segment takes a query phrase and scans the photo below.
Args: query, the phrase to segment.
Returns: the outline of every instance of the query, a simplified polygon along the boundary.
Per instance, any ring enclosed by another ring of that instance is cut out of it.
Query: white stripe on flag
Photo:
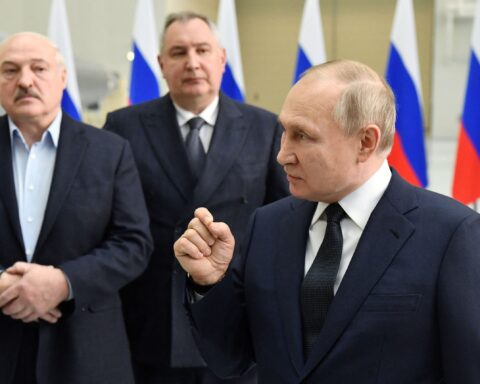
[[[480,60],[480,0],[477,0],[475,12],[475,16],[471,43],[472,48],[478,60]]]
[[[235,82],[243,95],[245,95],[245,91],[243,71],[238,34],[237,20],[234,0],[220,0],[217,24],[219,34],[221,42],[227,53],[227,60],[231,68]]]
[[[312,65],[316,65],[326,61],[326,57],[324,43],[323,31],[319,0],[305,0],[300,33],[299,43],[307,57]]]
[[[422,97],[420,76],[418,55],[414,12],[412,0],[397,0],[393,24],[391,39],[392,44],[395,46],[407,70],[411,77],[416,89],[421,104]]]
[[[48,36],[58,47],[64,58],[67,72],[67,90],[79,115],[81,115],[81,105],[75,66],[71,44],[71,40],[67,16],[64,0],[53,0],[52,3],[48,27]]]
[[[138,48],[141,52],[145,60],[155,76],[159,85],[160,85],[160,78],[161,78],[158,65],[156,58],[159,51],[159,44],[157,31],[155,21],[155,15],[152,0],[138,0],[135,13],[133,35],[133,39]]]

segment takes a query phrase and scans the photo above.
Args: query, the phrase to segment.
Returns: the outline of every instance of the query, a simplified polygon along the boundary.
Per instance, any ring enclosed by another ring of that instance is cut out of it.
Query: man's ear
[[[225,70],[227,62],[227,56],[226,49],[222,47],[221,50],[221,60],[223,67],[223,72],[225,72]]]
[[[162,56],[163,55],[159,54],[157,56],[157,61],[159,65],[160,69],[163,75],[163,63]]]
[[[68,84],[67,83],[67,72],[65,67],[64,66],[61,70],[61,77],[63,85],[63,90],[65,90],[66,89]]]
[[[360,130],[359,133],[360,147],[358,160],[360,162],[364,162],[368,160],[371,155],[375,153],[379,145],[381,137],[381,130],[376,124],[370,124]]]

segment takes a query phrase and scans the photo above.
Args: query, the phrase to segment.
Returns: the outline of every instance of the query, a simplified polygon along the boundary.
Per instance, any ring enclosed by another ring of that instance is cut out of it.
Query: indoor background
[[[459,119],[462,111],[469,56],[469,47],[473,18],[473,0],[414,0],[418,48],[421,76],[428,161],[429,189],[450,195]],[[135,0],[66,0],[72,44],[77,65],[77,73],[83,107],[83,120],[101,127],[108,111],[127,105],[130,64],[126,57],[131,48]],[[278,113],[293,78],[303,0],[236,0],[237,19],[245,83],[246,101]],[[384,74],[389,50],[389,42],[396,0],[320,0],[327,59],[346,58],[362,61]],[[51,0],[0,0],[0,38],[21,30],[30,30],[46,34]],[[165,14],[188,9],[206,14],[215,22],[217,18],[218,0],[154,0],[157,31],[161,31]],[[162,93],[167,90],[163,83]]]

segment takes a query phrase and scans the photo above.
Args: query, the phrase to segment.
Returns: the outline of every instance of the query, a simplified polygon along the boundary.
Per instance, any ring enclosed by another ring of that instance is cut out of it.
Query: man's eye
[[[6,68],[2,70],[2,73],[6,75],[11,75],[16,73],[18,71],[14,68]]]
[[[302,140],[307,139],[307,135],[304,133],[302,132],[298,132],[296,133],[297,139]]]

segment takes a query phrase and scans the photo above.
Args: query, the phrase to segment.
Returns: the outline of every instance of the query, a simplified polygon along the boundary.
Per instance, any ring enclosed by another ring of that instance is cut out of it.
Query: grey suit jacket
[[[173,243],[183,233],[192,217],[195,208],[202,206],[209,208],[217,220],[225,221],[230,225],[240,241],[245,233],[249,215],[258,207],[287,195],[288,189],[284,172],[276,161],[281,132],[275,115],[250,105],[235,102],[224,95],[220,95],[219,111],[203,174],[195,186],[188,162],[184,144],[176,118],[176,112],[170,96],[166,95],[160,99],[123,109],[109,114],[104,128],[116,132],[130,141],[139,170],[150,218],[155,247],[151,261],[145,273],[123,292],[127,325],[133,356],[139,362],[176,367],[192,367],[204,365],[192,338],[182,301],[185,284],[185,274],[174,260]]]

